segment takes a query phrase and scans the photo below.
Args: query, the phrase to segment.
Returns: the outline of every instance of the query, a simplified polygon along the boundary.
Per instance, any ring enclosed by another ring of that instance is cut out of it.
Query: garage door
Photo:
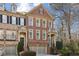
[[[39,55],[43,54],[47,54],[47,47],[30,47],[30,50],[35,51],[36,51],[36,54]]]
[[[5,51],[5,55],[8,56],[16,56],[16,46],[8,46],[10,47],[6,47]]]

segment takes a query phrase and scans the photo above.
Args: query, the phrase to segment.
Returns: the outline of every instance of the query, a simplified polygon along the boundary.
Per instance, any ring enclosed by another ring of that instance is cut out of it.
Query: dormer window
[[[44,11],[41,7],[39,10],[40,15],[41,13],[42,15]]]
[[[5,7],[4,3],[0,3],[0,10],[4,10],[5,8]]]

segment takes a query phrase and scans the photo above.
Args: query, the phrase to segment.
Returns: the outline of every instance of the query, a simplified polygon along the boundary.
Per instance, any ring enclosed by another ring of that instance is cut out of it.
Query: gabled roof
[[[53,18],[53,13],[51,13],[52,12],[51,10],[52,10],[50,6],[47,6],[46,2],[45,4],[40,4],[32,9],[32,10],[31,10],[27,14],[29,14],[32,12],[36,9],[39,8],[41,5],[46,11],[51,18]],[[50,10],[51,9],[51,10]],[[51,12],[50,11],[51,11]]]

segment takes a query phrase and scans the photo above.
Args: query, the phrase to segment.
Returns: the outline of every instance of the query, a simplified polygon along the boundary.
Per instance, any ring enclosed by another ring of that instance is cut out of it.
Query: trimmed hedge
[[[22,51],[20,54],[20,56],[36,56],[36,52],[32,51]]]

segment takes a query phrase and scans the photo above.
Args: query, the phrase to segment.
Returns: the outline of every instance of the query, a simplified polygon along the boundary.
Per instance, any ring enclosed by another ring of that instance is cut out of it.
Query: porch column
[[[27,30],[26,33],[24,43],[24,50],[27,51]]]

